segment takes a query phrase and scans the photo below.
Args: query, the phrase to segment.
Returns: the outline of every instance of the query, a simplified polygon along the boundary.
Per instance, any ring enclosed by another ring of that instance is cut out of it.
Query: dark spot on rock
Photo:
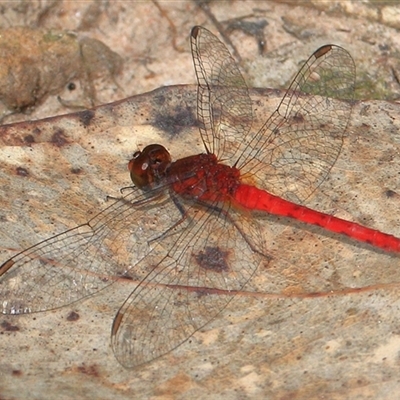
[[[398,194],[394,191],[389,189],[390,190],[385,191],[385,193],[386,197],[390,198],[393,197],[394,197]]]
[[[19,331],[20,329],[19,327],[15,325],[11,325],[9,322],[5,321],[4,320],[1,324],[1,327],[5,330],[3,331],[14,332]]]
[[[42,132],[40,128],[36,127],[35,127],[32,132],[34,135],[40,135]]]
[[[56,129],[50,141],[58,147],[62,147],[65,146],[68,142],[63,130],[60,128],[56,128]]]
[[[67,321],[73,322],[78,320],[80,318],[79,314],[73,311],[71,311],[68,315],[66,319],[67,319]]]
[[[31,135],[28,135],[24,136],[24,142],[28,144],[36,143],[35,142],[35,138]]]
[[[347,315],[352,316],[357,315],[358,311],[359,310],[355,307],[351,307],[346,311]]]
[[[20,370],[12,370],[12,375],[15,376],[22,376],[22,371]]]
[[[17,175],[24,177],[29,176],[29,174],[28,170],[22,167],[17,167],[16,170]]]
[[[92,120],[95,116],[95,112],[92,110],[86,110],[78,113],[78,118],[85,128],[89,126]]]
[[[381,51],[386,52],[391,50],[390,45],[386,44],[378,44],[378,47]]]
[[[71,173],[76,174],[80,174],[82,171],[82,169],[80,168],[71,168]]]
[[[128,272],[124,271],[126,272],[120,273],[119,272],[118,277],[122,279],[129,280],[133,280],[132,276],[129,275]]]
[[[99,377],[99,373],[96,365],[91,365],[93,366],[80,366],[77,368],[80,373],[91,376],[98,377]]]
[[[304,118],[302,114],[300,114],[296,113],[292,118],[293,122],[296,123],[300,123],[304,122]]]
[[[161,113],[157,114],[155,118],[152,123],[155,127],[162,130],[172,136],[178,135],[181,131],[187,127],[193,127],[198,126],[197,119],[189,107],[185,108],[180,107],[176,107],[172,112],[166,115]]]
[[[256,21],[233,20],[229,23],[227,27],[229,31],[238,30],[242,31],[248,35],[252,36],[257,39],[260,54],[264,54],[266,43],[264,32],[264,28],[269,25],[267,20],[263,19],[262,20]]]
[[[155,96],[154,100],[157,105],[163,105],[165,102],[165,96],[163,95],[157,95],[159,96]]]
[[[210,270],[217,272],[220,272],[230,270],[226,261],[229,252],[222,250],[218,247],[207,246],[204,251],[199,252],[195,257],[196,262],[200,267],[205,269]]]

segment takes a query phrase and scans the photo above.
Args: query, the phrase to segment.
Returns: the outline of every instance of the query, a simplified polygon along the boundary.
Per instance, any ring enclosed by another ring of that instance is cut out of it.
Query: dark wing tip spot
[[[314,52],[314,56],[317,58],[319,58],[323,56],[328,53],[332,49],[332,45],[324,45]]]
[[[6,273],[15,263],[12,259],[10,259],[4,263],[0,266],[0,277]]]
[[[191,36],[196,39],[198,36],[200,29],[200,27],[198,26],[194,26],[191,31]]]

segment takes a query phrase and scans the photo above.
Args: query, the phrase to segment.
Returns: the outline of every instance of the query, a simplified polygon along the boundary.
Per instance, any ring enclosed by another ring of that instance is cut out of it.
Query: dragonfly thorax
[[[178,194],[185,197],[189,197],[208,202],[223,202],[227,201],[231,198],[240,182],[240,173],[238,169],[218,162],[217,157],[213,154],[198,154],[198,155],[186,157],[173,162],[167,169],[166,174],[172,185],[173,190]]]

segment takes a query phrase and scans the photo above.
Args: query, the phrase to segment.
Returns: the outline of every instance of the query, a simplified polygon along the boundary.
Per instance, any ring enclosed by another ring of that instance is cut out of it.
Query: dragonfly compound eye
[[[155,144],[144,147],[143,151],[138,151],[133,154],[133,158],[129,161],[128,167],[133,183],[140,188],[144,188],[150,185],[154,182],[158,182],[164,175],[167,168],[171,162],[171,157],[168,151],[162,145]]]

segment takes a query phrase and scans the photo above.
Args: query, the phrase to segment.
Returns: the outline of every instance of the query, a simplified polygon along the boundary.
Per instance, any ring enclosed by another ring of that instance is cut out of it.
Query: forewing
[[[147,272],[146,279],[135,289],[116,315],[112,330],[112,345],[116,358],[125,368],[132,368],[166,354],[184,342],[199,329],[217,316],[232,299],[236,291],[240,291],[252,276],[262,260],[269,262],[251,247],[243,236],[247,227],[245,218],[239,226],[231,222],[225,211],[214,209],[205,210],[196,207],[188,210],[185,222],[186,229],[164,237],[159,240],[153,252],[140,264],[139,269]]]
[[[355,84],[355,67],[353,59],[345,49],[334,45],[326,45],[317,50],[307,61],[298,73],[277,109],[266,122],[248,146],[238,164],[242,171],[242,176],[247,176],[261,188],[292,201],[301,202],[308,198],[326,177],[340,153],[344,134],[350,118]]]
[[[67,305],[92,294],[106,287],[123,275],[152,250],[152,240],[180,220],[182,216],[176,206],[168,197],[157,192],[144,195],[140,190],[133,188],[131,193],[120,199],[98,214],[87,223],[55,236],[21,252],[4,263],[0,268],[0,302],[3,314],[16,314],[49,310]],[[132,278],[135,272],[130,272]]]
[[[192,54],[198,82],[197,113],[202,139],[208,151],[215,154],[221,160],[235,162],[237,153],[241,148],[251,127],[252,119],[252,105],[246,84],[234,60],[225,46],[216,36],[204,28],[197,26],[192,29],[191,38]]]

